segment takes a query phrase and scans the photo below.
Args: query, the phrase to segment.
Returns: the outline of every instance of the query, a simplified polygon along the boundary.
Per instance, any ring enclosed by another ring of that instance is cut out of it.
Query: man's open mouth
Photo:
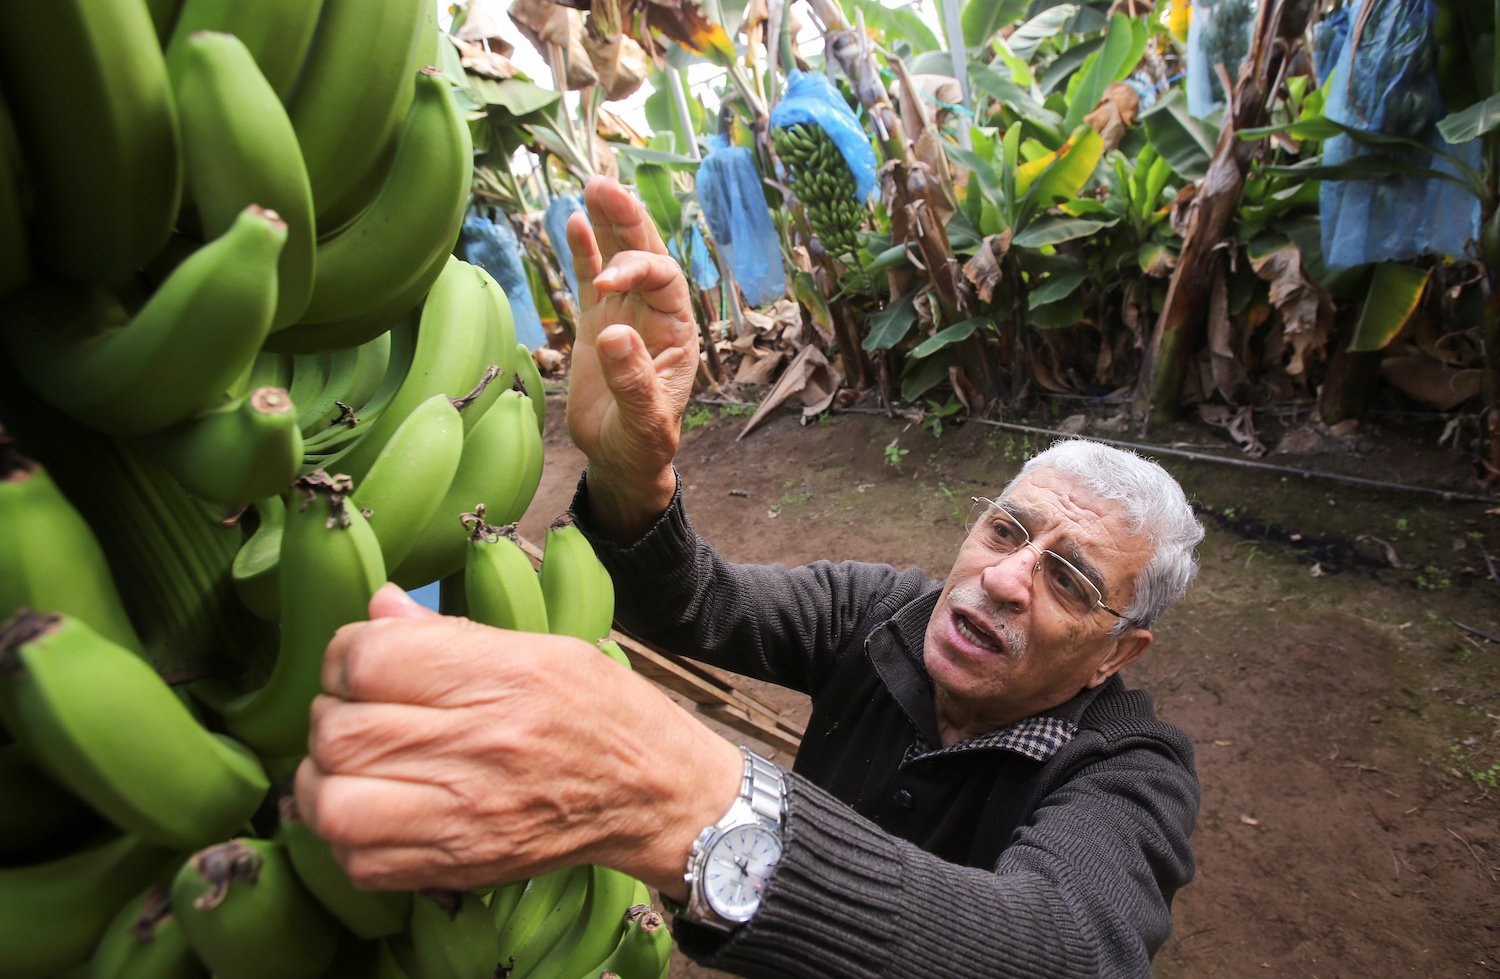
[[[998,653],[1005,651],[995,638],[978,626],[972,618],[961,612],[954,612],[954,618],[955,628],[959,635],[969,642],[984,649]]]

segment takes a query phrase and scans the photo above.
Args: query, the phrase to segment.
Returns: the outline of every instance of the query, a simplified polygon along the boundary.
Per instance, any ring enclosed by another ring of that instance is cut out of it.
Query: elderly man
[[[685,283],[641,208],[620,186],[600,179],[586,189],[589,221],[578,215],[568,229],[583,295],[568,403],[570,433],[589,461],[572,509],[614,576],[622,625],[667,647],[811,694],[814,713],[790,773],[722,739],[651,686],[576,640],[497,631],[422,610],[391,585],[372,600],[370,622],[344,627],[329,648],[308,759],[298,772],[298,801],[357,882],[373,887],[474,886],[586,862],[608,865],[643,879],[679,908],[674,933],[688,953],[715,967],[750,976],[1142,976],[1170,928],[1170,899],[1192,877],[1191,833],[1199,799],[1191,742],[1116,676],[1150,648],[1152,625],[1192,580],[1201,531],[1176,483],[1154,463],[1087,441],[1064,442],[1032,459],[995,501],[984,500],[945,584],[890,567],[822,562],[795,569],[730,565],[690,528],[672,463],[697,362],[696,333]]]

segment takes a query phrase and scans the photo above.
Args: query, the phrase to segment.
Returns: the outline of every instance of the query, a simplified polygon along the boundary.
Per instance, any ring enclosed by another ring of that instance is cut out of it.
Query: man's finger
[[[647,422],[669,414],[662,403],[663,395],[659,388],[654,363],[641,337],[631,327],[621,324],[613,324],[600,332],[596,345],[600,355],[601,372],[623,416],[633,422],[637,420]],[[640,426],[627,424],[627,429]]]
[[[333,846],[333,853],[353,883],[364,890],[413,890],[431,888],[471,890],[538,875],[525,867],[517,869],[498,863],[462,864],[446,858],[442,852],[424,846],[360,848]]]
[[[565,230],[572,257],[573,266],[579,289],[580,310],[587,310],[598,301],[593,286],[593,280],[603,266],[597,241],[587,215],[582,212],[575,212],[567,221]]]
[[[444,760],[469,739],[461,732],[455,737],[452,710],[399,704],[352,702],[324,696],[313,701],[308,743],[309,753],[323,773],[330,775],[356,774],[365,776],[416,781],[431,780]]]
[[[686,281],[678,264],[668,256],[636,250],[616,254],[592,282],[600,295],[633,292],[654,311],[675,314],[692,307]]]
[[[415,601],[407,592],[392,582],[386,582],[374,593],[368,606],[369,616],[372,620],[384,618],[438,618],[440,614]]]
[[[299,769],[297,797],[299,811],[310,828],[330,844],[346,847],[425,846],[440,848],[447,842],[438,836],[438,828],[449,823],[462,804],[451,792],[434,785],[346,775],[325,775],[304,785]]]
[[[639,201],[616,181],[602,177],[594,177],[585,187],[585,200],[604,261],[608,262],[617,252],[628,250],[639,250],[666,255],[666,249],[654,223]]]
[[[535,636],[488,628],[462,618],[437,616],[429,618],[397,617],[348,624],[338,629],[326,649],[322,670],[323,690],[345,700],[452,707],[475,705],[492,697],[498,679],[526,668],[531,659],[525,655],[533,646],[555,644],[559,637]]]

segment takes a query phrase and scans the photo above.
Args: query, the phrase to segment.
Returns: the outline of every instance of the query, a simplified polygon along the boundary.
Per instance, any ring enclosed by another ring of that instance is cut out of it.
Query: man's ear
[[[1136,628],[1129,631],[1117,640],[1109,653],[1092,674],[1087,685],[1091,688],[1099,686],[1120,670],[1139,659],[1143,656],[1153,641],[1153,635],[1148,629]]]

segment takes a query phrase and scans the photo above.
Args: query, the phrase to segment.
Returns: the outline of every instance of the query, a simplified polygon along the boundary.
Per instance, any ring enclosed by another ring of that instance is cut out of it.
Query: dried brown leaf
[[[999,234],[987,236],[972,258],[963,265],[964,276],[974,287],[976,296],[983,302],[990,302],[993,298],[994,291],[1002,276],[1002,272],[999,261],[1009,250],[1011,238],[1010,228]]]
[[[1116,148],[1137,120],[1139,109],[1139,95],[1128,85],[1116,82],[1110,85],[1105,91],[1099,103],[1084,117],[1084,121],[1101,135],[1105,153]]]

